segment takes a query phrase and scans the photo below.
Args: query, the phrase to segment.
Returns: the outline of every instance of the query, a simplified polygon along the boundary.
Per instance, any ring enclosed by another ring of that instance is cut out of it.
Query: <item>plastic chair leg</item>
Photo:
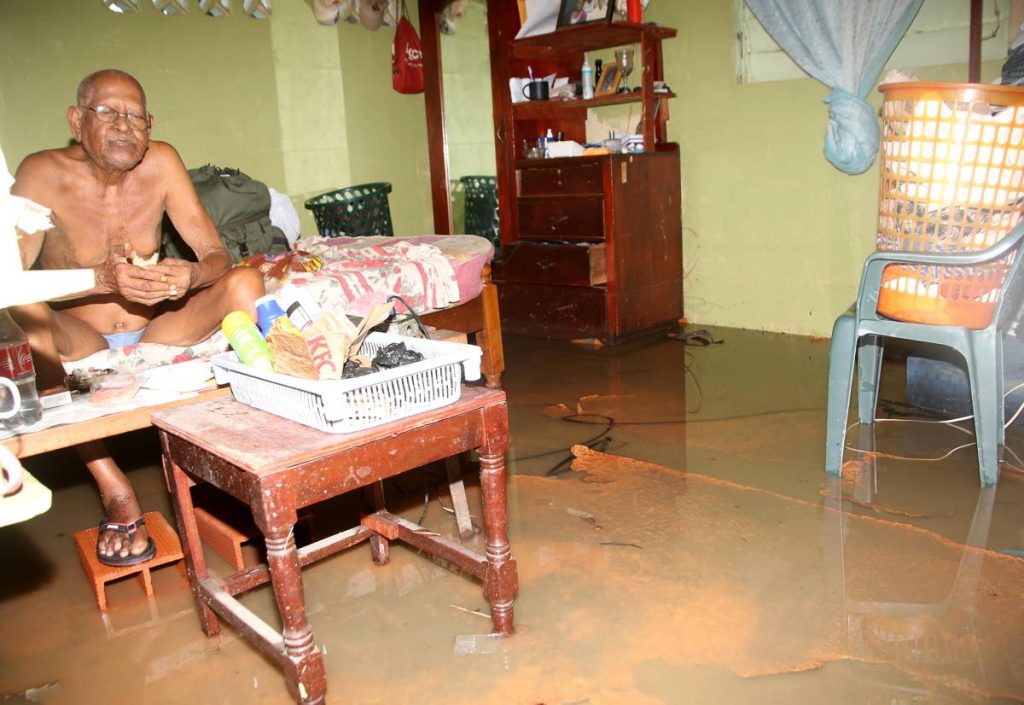
[[[997,331],[994,342],[996,350],[995,361],[996,359],[996,372],[997,396],[999,403],[997,407],[998,413],[998,446],[1005,446],[1005,424],[1006,420],[1005,403],[1005,385],[1004,370],[1003,347],[1003,337]]]
[[[981,485],[987,487],[995,485],[998,478],[999,449],[1003,414],[1003,401],[1001,391],[1001,356],[997,351],[998,345],[995,339],[999,334],[995,329],[974,332],[971,336],[966,356],[971,390]]]
[[[852,384],[856,345],[855,329],[857,320],[851,315],[843,315],[837,319],[833,329],[830,352],[826,430],[826,446],[825,469],[828,474],[841,475],[844,448]]]
[[[861,424],[874,424],[883,353],[883,342],[881,336],[871,335],[861,337],[857,344],[858,380],[858,417]]]

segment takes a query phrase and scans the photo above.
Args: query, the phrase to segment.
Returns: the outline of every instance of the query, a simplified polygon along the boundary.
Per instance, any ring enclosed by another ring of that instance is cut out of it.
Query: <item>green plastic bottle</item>
[[[270,348],[256,325],[244,311],[233,311],[224,318],[221,325],[222,330],[228,338],[232,348],[245,365],[269,372],[273,371]]]

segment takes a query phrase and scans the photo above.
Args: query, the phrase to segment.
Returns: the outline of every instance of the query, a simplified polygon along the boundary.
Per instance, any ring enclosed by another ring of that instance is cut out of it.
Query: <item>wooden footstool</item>
[[[237,573],[245,570],[245,563],[242,551],[242,545],[252,540],[258,530],[253,526],[252,531],[246,532],[241,531],[205,509],[200,507],[195,507],[195,513],[199,534],[203,542],[209,544],[214,550],[219,555],[233,567]]]
[[[132,566],[110,566],[100,562],[96,552],[96,545],[99,531],[98,527],[76,532],[75,538],[81,562],[86,575],[92,583],[100,610],[107,611],[107,603],[105,589],[106,583],[138,573],[147,597],[153,597],[153,592],[150,571],[154,568],[183,560],[183,554],[177,533],[166,521],[159,512],[148,512],[144,514],[146,528],[157,549],[156,555],[148,561]]]

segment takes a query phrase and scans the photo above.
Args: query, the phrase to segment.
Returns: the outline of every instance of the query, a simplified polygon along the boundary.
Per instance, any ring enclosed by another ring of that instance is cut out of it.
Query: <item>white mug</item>
[[[23,484],[24,476],[24,470],[18,458],[4,446],[0,444],[0,497],[4,497],[15,493],[20,490]]]
[[[0,376],[0,386],[6,386],[10,391],[10,398],[12,402],[11,408],[6,410],[0,410],[0,420],[7,419],[12,417],[19,413],[21,406],[21,397],[17,385],[10,379],[6,377]]]

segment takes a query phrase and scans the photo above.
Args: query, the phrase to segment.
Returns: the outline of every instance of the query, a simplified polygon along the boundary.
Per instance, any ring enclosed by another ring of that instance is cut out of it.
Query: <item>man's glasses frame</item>
[[[93,112],[101,123],[110,124],[116,123],[119,118],[124,118],[129,128],[136,131],[144,131],[150,129],[152,117],[151,114],[139,115],[119,112],[106,106],[101,105],[94,108],[86,106],[77,106],[81,109]]]

